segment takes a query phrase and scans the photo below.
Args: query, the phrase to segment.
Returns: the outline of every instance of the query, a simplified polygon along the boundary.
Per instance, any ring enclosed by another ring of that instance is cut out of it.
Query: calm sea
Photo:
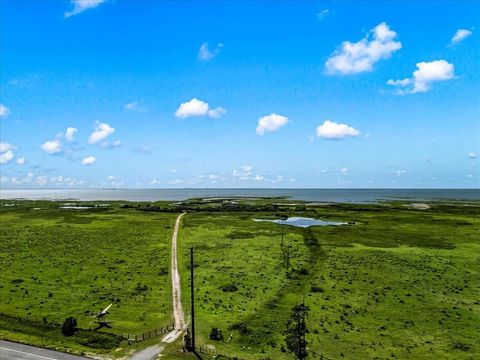
[[[295,200],[301,200],[313,202],[351,202],[358,203],[397,199],[420,201],[436,200],[440,199],[447,200],[480,200],[480,189],[113,189],[91,190],[80,189],[76,190],[53,189],[31,190],[12,190],[0,189],[0,199],[60,200],[81,200],[85,201],[100,200],[113,201],[117,200],[136,201],[156,201],[160,200],[177,201],[193,198],[220,197],[285,197]]]

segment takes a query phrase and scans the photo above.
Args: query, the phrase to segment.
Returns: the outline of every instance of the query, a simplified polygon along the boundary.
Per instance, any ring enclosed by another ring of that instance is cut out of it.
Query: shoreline
[[[157,202],[180,202],[198,200],[206,202],[239,200],[244,201],[270,200],[312,203],[379,203],[387,201],[412,201],[419,202],[442,201],[480,201],[480,189],[247,189],[243,189],[98,189],[26,189],[22,190],[6,189],[0,189],[0,201],[7,201],[19,200],[32,201],[102,201]]]

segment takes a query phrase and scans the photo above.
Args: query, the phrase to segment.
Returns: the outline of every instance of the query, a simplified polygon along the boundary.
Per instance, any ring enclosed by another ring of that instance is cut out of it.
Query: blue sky
[[[406,188],[479,188],[480,154],[480,2],[379,2],[308,2],[232,2],[88,0],[33,2],[5,0],[0,3],[0,66],[1,188],[126,187],[157,188],[215,187]]]

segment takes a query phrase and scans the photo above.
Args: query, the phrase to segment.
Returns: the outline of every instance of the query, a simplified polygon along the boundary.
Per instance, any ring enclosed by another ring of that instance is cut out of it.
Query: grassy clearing
[[[59,209],[60,202],[0,202],[0,262],[7,271],[0,272],[0,311],[8,315],[60,322],[68,316],[75,316],[83,329],[93,326],[91,313],[113,303],[109,320],[114,320],[112,334],[140,333],[171,323],[171,291],[168,273],[171,235],[175,219],[180,210],[187,210],[179,234],[179,264],[181,268],[183,303],[188,318],[189,310],[189,248],[194,245],[196,253],[197,344],[209,353],[244,359],[292,359],[292,355],[286,352],[283,332],[292,307],[304,299],[309,309],[307,342],[312,357],[320,353],[331,359],[474,359],[480,357],[480,348],[477,343],[480,332],[480,205],[476,203],[430,203],[430,208],[413,209],[402,201],[375,205],[338,204],[313,206],[281,199],[204,200],[194,199],[181,204],[155,203],[129,203],[126,207],[119,203],[82,210]],[[109,340],[100,348],[90,342],[88,332],[67,339],[56,330],[0,316],[0,337],[72,351],[119,357],[138,347],[154,343],[155,339],[129,347],[122,341],[118,347]],[[306,229],[284,226],[284,244],[291,258],[287,269],[281,249],[282,226],[267,222],[254,222],[252,218],[277,218],[281,216],[307,216],[321,219],[355,223],[348,226],[331,226]],[[180,351],[182,345],[175,343],[166,347],[166,359],[187,359],[193,357]],[[209,340],[209,332],[214,327],[220,328],[224,341]]]
[[[170,258],[170,239],[175,217],[174,213],[146,213],[128,209],[122,209],[116,204],[81,210],[60,209],[61,203],[45,202],[17,202],[15,206],[0,206],[0,262],[6,271],[2,271],[0,288],[1,312],[23,318],[28,317],[42,323],[43,317],[50,322],[61,323],[68,315],[76,318],[80,328],[92,328],[96,326],[91,315],[113,302],[108,318],[114,328],[101,330],[118,334],[139,334],[171,323],[171,293],[168,273]],[[7,326],[5,318],[0,324],[0,336],[16,340],[28,335],[47,345],[52,342],[81,351],[91,350],[97,352],[103,352],[91,344],[85,347],[76,337],[64,338],[58,329],[41,333],[25,321],[22,330],[17,326]],[[111,351],[110,346],[104,346],[103,350]]]
[[[374,205],[326,205],[294,211],[291,206],[277,209],[276,213],[263,213],[262,218],[282,215],[309,216],[323,219],[356,222],[353,226],[314,227],[307,230],[285,226],[285,243],[291,246],[293,255],[291,267],[288,272],[283,265],[280,247],[281,225],[252,221],[259,213],[194,213],[186,216],[180,233],[182,278],[188,280],[188,248],[193,245],[196,250],[196,271],[197,337],[200,345],[207,345],[211,352],[248,359],[291,359],[291,355],[284,352],[283,330],[292,307],[303,299],[310,308],[307,339],[310,351],[332,358],[356,359],[361,358],[472,359],[480,356],[480,349],[476,341],[480,335],[480,291],[478,281],[480,273],[480,207],[461,204],[434,205],[428,210],[412,210],[401,203]],[[213,341],[208,338],[212,327],[221,328],[225,341]],[[189,298],[184,295],[184,307],[189,310]],[[183,293],[188,294],[188,283],[184,280]]]

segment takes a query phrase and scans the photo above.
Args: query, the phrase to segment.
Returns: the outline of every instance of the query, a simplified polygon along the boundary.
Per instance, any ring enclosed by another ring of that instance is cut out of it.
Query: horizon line
[[[0,191],[11,190],[19,191],[24,190],[71,190],[78,191],[89,190],[93,191],[104,190],[171,190],[480,190],[480,188],[435,188],[431,187],[405,188],[366,188],[314,188],[310,187],[300,188],[251,188],[248,187],[244,188],[235,188],[231,187],[219,188],[202,188],[198,187],[188,188],[189,187],[181,188],[147,188],[126,187],[124,188],[0,188]]]

